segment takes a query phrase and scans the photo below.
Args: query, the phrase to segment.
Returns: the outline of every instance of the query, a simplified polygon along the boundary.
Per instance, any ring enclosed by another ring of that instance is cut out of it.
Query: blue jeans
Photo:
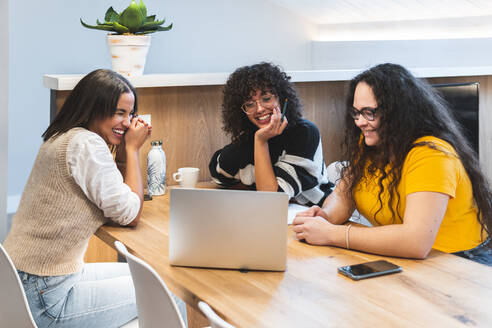
[[[25,290],[27,299],[34,319],[38,327],[71,327],[75,328],[84,327],[118,327],[134,319],[137,315],[134,287],[129,268],[127,263],[92,263],[84,265],[83,270],[74,274],[59,276],[38,276],[18,271],[19,276]]]
[[[470,250],[462,251],[454,253],[453,254],[485,265],[492,266],[492,249],[490,246],[491,241],[489,237],[485,242]]]

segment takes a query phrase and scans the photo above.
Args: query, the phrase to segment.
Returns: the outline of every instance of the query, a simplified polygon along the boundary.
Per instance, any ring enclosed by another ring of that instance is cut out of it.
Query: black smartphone
[[[286,98],[284,103],[281,117],[281,124],[283,121],[286,113],[288,98]]]
[[[394,273],[401,272],[403,268],[385,260],[379,260],[377,261],[369,262],[348,266],[339,267],[338,272],[354,280],[359,280],[367,278],[379,276]]]

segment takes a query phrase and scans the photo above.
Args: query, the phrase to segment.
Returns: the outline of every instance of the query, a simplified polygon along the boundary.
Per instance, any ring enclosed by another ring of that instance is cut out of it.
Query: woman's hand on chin
[[[277,107],[273,109],[273,110],[269,124],[261,128],[256,131],[255,136],[259,141],[266,142],[270,139],[283,133],[283,132],[286,127],[288,122],[286,117],[281,121],[281,116],[280,109]]]

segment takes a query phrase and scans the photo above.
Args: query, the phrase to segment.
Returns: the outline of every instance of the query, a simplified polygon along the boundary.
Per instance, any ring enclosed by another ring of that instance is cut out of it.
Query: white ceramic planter
[[[143,75],[147,55],[150,44],[150,35],[113,35],[107,34],[107,40],[112,62],[112,69],[117,72],[127,77],[131,77]]]

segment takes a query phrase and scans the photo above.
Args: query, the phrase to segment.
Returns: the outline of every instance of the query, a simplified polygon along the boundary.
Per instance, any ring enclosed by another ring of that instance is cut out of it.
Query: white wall
[[[79,18],[93,25],[97,19],[102,20],[108,7],[113,6],[119,13],[129,4],[130,0],[92,0],[80,1],[52,0],[38,1],[16,0],[11,2],[11,61],[10,102],[8,132],[9,147],[8,158],[9,171],[8,186],[9,212],[15,211],[21,193],[26,182],[42,139],[41,135],[49,124],[49,90],[42,87],[42,75],[49,74],[86,73],[97,68],[110,68],[110,60],[105,41],[105,32],[85,29],[79,24]],[[145,0],[149,14],[157,14],[157,18],[166,17],[167,21],[175,23],[172,31],[153,33],[145,73],[216,72],[229,72],[240,66],[266,60],[282,65],[285,70],[299,70],[310,69],[311,47],[310,42],[315,32],[315,26],[295,14],[264,0],[204,0],[169,1]]]
[[[199,1],[194,0],[172,5],[171,1],[166,1],[167,5],[162,5],[158,12],[163,12],[167,20],[174,23],[172,31],[152,34],[152,45],[149,52],[147,72],[229,72],[240,66],[264,60],[276,62],[289,70],[310,69],[310,43],[315,32],[315,26],[290,12],[265,0],[241,0],[229,1],[225,0]]]
[[[434,19],[407,20],[395,21],[393,17],[388,17],[388,20],[382,21],[353,23],[325,24],[318,25],[314,41],[353,41],[376,40],[411,40],[434,39],[453,39],[476,38],[492,37],[492,15],[477,17],[461,17]]]
[[[462,17],[439,19],[392,21],[390,16],[387,21],[345,24],[328,24],[318,25],[316,34],[312,44],[312,69],[364,69],[379,63],[388,62],[398,63],[410,68],[441,67],[492,66],[492,15],[482,17]]]
[[[383,40],[361,41],[313,41],[312,46],[312,69],[365,69],[377,64],[387,62],[397,63],[410,68],[447,67],[465,67],[492,66],[492,38],[476,38],[472,39],[449,39],[427,40]]]
[[[9,53],[10,49],[9,26],[9,0],[2,0],[0,3],[0,42],[2,46],[0,49],[0,63],[2,63],[2,73],[0,76],[0,115],[2,118],[0,121],[0,242],[3,242],[7,231],[7,217],[6,213],[7,201],[7,183],[8,129],[9,90]]]

